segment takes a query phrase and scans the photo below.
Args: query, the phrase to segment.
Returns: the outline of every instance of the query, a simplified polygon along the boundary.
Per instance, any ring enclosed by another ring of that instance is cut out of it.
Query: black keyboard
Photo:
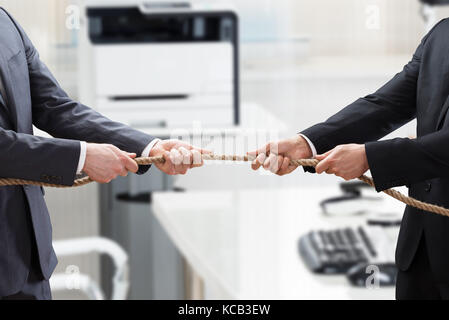
[[[376,226],[362,226],[354,228],[347,228],[331,230],[324,230],[312,231],[300,238],[299,245],[300,254],[308,268],[316,273],[331,274],[345,274],[352,267],[359,264],[392,264],[394,261],[394,254],[396,242],[396,237],[389,232],[387,228]]]

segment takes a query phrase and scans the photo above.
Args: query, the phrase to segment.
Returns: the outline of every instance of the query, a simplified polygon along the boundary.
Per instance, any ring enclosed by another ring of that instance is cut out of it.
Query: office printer
[[[81,93],[81,100],[93,106],[100,112],[111,118],[128,124],[137,128],[150,128],[154,126],[170,128],[191,127],[192,122],[200,122],[202,127],[218,127],[231,126],[239,123],[238,29],[237,17],[231,9],[205,2],[101,1],[88,1],[86,3],[86,22],[83,27],[84,40],[80,45],[83,70],[80,75]]]
[[[237,15],[229,8],[205,2],[146,2],[126,0],[113,1],[109,0],[98,1],[86,0],[84,4],[79,47],[79,86],[80,100],[110,118],[164,139],[169,138],[172,131],[179,128],[190,129],[199,122],[202,128],[228,128],[239,124],[238,23]],[[151,169],[146,175],[140,176],[133,175],[115,180],[108,185],[102,185],[92,197],[99,200],[99,235],[113,240],[122,246],[129,255],[130,273],[130,299],[184,299],[183,260],[152,212],[151,192],[173,190],[173,178]],[[114,271],[110,261],[101,260],[102,285],[106,293],[111,291],[109,280]]]

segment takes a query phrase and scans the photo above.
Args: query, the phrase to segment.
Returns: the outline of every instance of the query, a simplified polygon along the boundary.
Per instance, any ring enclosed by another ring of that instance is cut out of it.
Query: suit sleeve
[[[20,25],[11,17],[19,32],[22,38],[27,58],[30,80],[30,84],[33,106],[33,124],[40,129],[47,132],[53,136],[58,138],[78,140],[90,142],[111,144],[116,146],[122,150],[140,155],[149,143],[156,138],[135,130],[121,123],[112,121],[92,109],[73,100],[65,93],[44,63],[40,60],[38,52]],[[143,173],[148,170],[149,166],[141,166],[138,173]]]
[[[439,177],[449,178],[449,148],[445,147],[449,144],[449,129],[443,129],[443,130],[414,139],[400,138],[389,140],[367,143],[366,148],[367,156],[371,171],[377,191],[382,191],[393,187],[405,185]]]
[[[2,129],[0,127],[0,176],[7,178],[15,178],[43,182],[70,186],[74,182],[77,164],[80,152],[80,146],[79,141],[63,139],[49,139]]]
[[[429,37],[442,21],[424,37],[409,63],[404,67],[402,71],[396,75],[386,84],[374,93],[359,99],[336,114],[324,122],[316,125],[302,132],[301,133],[309,138],[315,146],[319,154],[326,152],[341,144],[356,143],[362,144],[380,139],[402,126],[416,117],[417,85],[422,56],[426,46],[427,41]],[[313,168],[308,168],[307,171],[314,172]]]

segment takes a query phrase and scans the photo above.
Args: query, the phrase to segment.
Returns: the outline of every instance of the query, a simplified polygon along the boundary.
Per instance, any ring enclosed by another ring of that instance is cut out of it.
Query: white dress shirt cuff
[[[152,149],[155,145],[157,143],[161,141],[161,139],[155,139],[150,143],[149,143],[142,153],[141,157],[149,157],[150,153]]]
[[[80,144],[80,155],[77,170],[76,174],[81,174],[85,164],[87,148],[87,143],[83,141],[81,141]]]
[[[301,136],[305,139],[309,146],[312,152],[312,156],[314,159],[317,155],[317,152],[315,147],[314,145],[309,138],[302,134],[299,135]]]

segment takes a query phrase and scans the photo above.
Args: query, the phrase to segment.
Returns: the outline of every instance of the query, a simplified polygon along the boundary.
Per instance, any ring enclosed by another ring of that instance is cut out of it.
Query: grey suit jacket
[[[112,144],[125,151],[141,154],[145,148],[154,138],[106,118],[89,108],[69,98],[40,59],[37,51],[21,27],[5,10],[0,9],[0,73],[5,89],[6,96],[0,102],[0,176],[69,185],[73,184],[80,155],[80,140],[91,142]],[[22,187],[0,187],[0,297],[18,292],[25,281],[28,274],[33,247],[37,249],[41,271],[44,277],[48,280],[58,262],[52,247],[52,229],[42,189],[38,187],[26,186]],[[33,136],[32,124],[56,138],[49,139]],[[149,167],[142,166],[138,173],[144,173]]]

